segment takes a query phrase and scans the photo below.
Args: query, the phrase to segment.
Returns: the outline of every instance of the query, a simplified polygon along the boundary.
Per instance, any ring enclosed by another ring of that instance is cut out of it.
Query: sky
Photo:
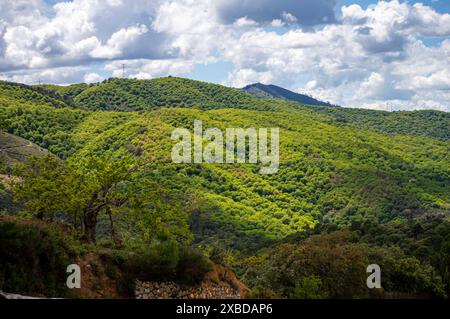
[[[0,79],[31,84],[43,83],[66,84],[83,82],[92,83],[113,77],[148,79],[172,75],[237,87],[257,82],[277,85],[342,106],[392,110],[435,109],[450,112],[450,0],[392,0],[388,1],[368,0],[110,0],[0,0]]]

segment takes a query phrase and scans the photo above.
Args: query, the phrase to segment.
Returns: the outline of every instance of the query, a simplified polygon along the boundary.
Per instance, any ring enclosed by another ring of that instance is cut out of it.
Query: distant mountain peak
[[[290,100],[298,102],[304,104],[318,106],[336,106],[326,102],[321,101],[307,95],[297,93],[278,86],[269,84],[270,85],[263,84],[258,82],[258,83],[251,84],[244,87],[241,90],[256,97],[261,98],[278,98]]]

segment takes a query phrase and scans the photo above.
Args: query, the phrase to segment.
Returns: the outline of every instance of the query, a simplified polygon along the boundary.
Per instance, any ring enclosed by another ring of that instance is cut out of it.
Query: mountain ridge
[[[278,98],[290,100],[298,102],[302,104],[318,106],[324,106],[335,107],[338,105],[333,105],[328,102],[324,102],[307,95],[294,92],[289,90],[282,87],[271,84],[266,85],[258,82],[259,83],[250,84],[240,89],[241,90],[254,96],[260,98]]]

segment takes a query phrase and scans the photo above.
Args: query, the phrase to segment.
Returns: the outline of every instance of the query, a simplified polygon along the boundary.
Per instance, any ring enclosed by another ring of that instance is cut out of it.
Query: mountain
[[[274,98],[285,99],[295,101],[302,104],[320,106],[334,106],[327,102],[323,102],[306,95],[293,92],[284,88],[278,86],[272,85],[266,85],[258,83],[248,85],[241,89],[242,91],[250,94],[256,97],[261,98]]]
[[[52,93],[73,101],[77,106],[93,110],[140,111],[164,107],[184,107],[204,109],[233,108],[246,109],[273,110],[279,106],[284,104],[271,101],[260,100],[237,89],[230,88],[220,85],[174,77],[146,80],[112,78],[96,84],[87,85],[77,84],[65,87],[61,87],[46,85],[36,87]]]
[[[50,85],[33,87],[0,81],[0,121],[5,131],[32,142],[63,159],[44,158],[14,172],[19,183],[12,196],[0,188],[0,198],[7,195],[21,205],[21,215],[43,220],[53,227],[52,220],[70,228],[64,241],[46,236],[45,246],[33,247],[43,233],[0,224],[0,239],[8,244],[0,245],[0,261],[5,260],[8,268],[0,267],[0,287],[22,287],[23,291],[8,291],[26,294],[37,293],[46,286],[61,287],[50,273],[45,283],[45,269],[60,269],[68,257],[92,250],[101,251],[105,258],[117,261],[139,280],[172,281],[189,281],[207,272],[202,256],[233,269],[251,290],[250,297],[361,297],[418,296],[441,297],[450,294],[450,258],[449,147],[450,113],[434,111],[387,112],[305,105],[287,99],[257,98],[239,90],[177,77],[148,80],[111,79],[93,85],[79,84],[63,87]],[[173,142],[171,135],[175,128],[186,128],[192,132],[194,120],[202,120],[204,128],[280,128],[280,168],[275,175],[259,175],[260,164],[178,164],[171,161]],[[17,251],[34,252],[33,263],[54,251],[55,258],[44,258],[45,265],[35,277],[23,264],[17,272],[10,261]],[[366,267],[374,262],[383,268],[383,291],[369,291],[365,285]],[[86,243],[79,239],[90,240],[85,230],[93,225],[94,242]],[[39,276],[39,284],[27,286],[27,281]],[[36,240],[16,240],[28,236],[37,236]],[[97,214],[91,220],[85,216],[93,211]],[[108,269],[107,273],[114,277],[114,269]]]

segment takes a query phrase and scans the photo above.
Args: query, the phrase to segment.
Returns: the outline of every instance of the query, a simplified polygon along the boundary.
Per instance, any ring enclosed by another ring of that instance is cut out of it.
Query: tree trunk
[[[89,243],[95,243],[96,237],[96,232],[97,218],[98,212],[94,210],[90,209],[87,209],[84,214],[83,222],[84,226],[84,234],[85,240]]]
[[[43,209],[39,209],[36,215],[37,219],[42,220],[43,220],[44,216],[44,212]]]
[[[114,227],[114,223],[112,215],[111,209],[108,205],[106,208],[106,212],[109,217],[110,224],[111,236],[112,241],[116,244],[116,235]]]

